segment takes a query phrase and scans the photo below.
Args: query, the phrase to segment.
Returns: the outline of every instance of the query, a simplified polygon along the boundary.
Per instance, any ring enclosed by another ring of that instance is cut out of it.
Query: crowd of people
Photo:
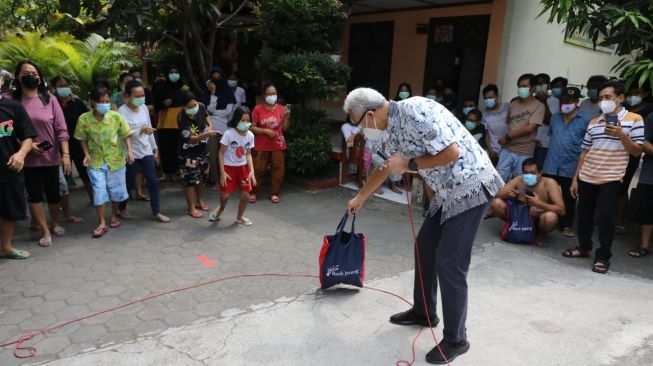
[[[182,184],[189,217],[202,219],[207,211],[212,222],[220,219],[230,195],[239,189],[241,193],[236,221],[248,227],[253,222],[244,215],[247,205],[257,201],[260,182],[269,171],[271,183],[268,198],[279,204],[284,177],[286,142],[284,132],[290,127],[290,106],[281,106],[275,84],[263,87],[263,102],[250,111],[235,73],[225,73],[221,67],[213,67],[203,95],[196,96],[189,89],[176,66],[155,77],[151,89],[144,85],[139,68],[121,73],[116,82],[116,93],[105,78],[96,78],[88,99],[75,94],[76,87],[66,75],[53,75],[48,83],[37,64],[25,60],[17,65],[14,74],[0,73],[0,86],[3,92],[0,101],[0,152],[6,164],[1,164],[0,226],[3,258],[26,259],[30,254],[11,246],[15,222],[26,218],[29,207],[29,228],[40,232],[39,246],[47,247],[53,244],[53,236],[65,236],[64,224],[85,222],[83,218],[73,214],[69,201],[70,186],[75,185],[73,166],[91,203],[95,206],[98,224],[92,234],[97,239],[130,218],[128,200],[149,201],[152,219],[165,224],[172,219],[163,214],[159,190],[160,181],[174,181]],[[579,87],[569,86],[567,78],[525,74],[517,79],[517,96],[509,101],[502,97],[497,86],[491,83],[482,89],[482,107],[477,106],[477,98],[466,97],[457,106],[454,92],[439,78],[423,95],[449,109],[489,156],[505,184],[491,203],[491,215],[506,221],[506,201],[515,200],[530,207],[538,245],[545,245],[544,236],[557,228],[567,237],[578,236],[578,246],[562,253],[567,258],[590,257],[593,248],[592,235],[595,220],[599,225],[599,245],[592,270],[607,273],[614,234],[624,234],[627,212],[641,227],[641,244],[628,253],[634,257],[648,256],[653,224],[653,215],[646,207],[653,202],[653,100],[649,86],[633,86],[626,92],[623,82],[598,75],[588,78],[585,100]],[[365,137],[364,165],[368,175],[384,162],[375,152],[387,145],[387,136],[371,122],[361,129],[357,123],[345,123],[341,129],[349,147],[357,134]],[[204,197],[204,184],[222,192],[218,208],[211,211]],[[404,82],[398,87],[394,101],[406,100],[414,96],[412,86]],[[402,175],[389,175],[388,184],[397,193],[402,187]],[[644,157],[638,186],[629,197],[629,186]],[[426,185],[427,203],[434,192]],[[105,218],[105,206],[110,205],[109,221]]]
[[[460,104],[455,104],[455,93],[440,78],[424,94],[425,98],[437,101],[452,112],[487,153],[506,184],[493,201],[488,215],[507,221],[507,200],[514,200],[530,207],[537,245],[545,246],[544,235],[558,228],[566,238],[578,236],[578,246],[565,251],[563,257],[582,258],[592,256],[592,235],[595,222],[599,224],[599,244],[592,269],[596,272],[607,273],[610,263],[612,241],[615,234],[624,234],[627,212],[633,221],[641,225],[641,243],[628,254],[633,257],[650,255],[650,239],[653,232],[653,211],[647,208],[653,204],[653,144],[653,102],[650,85],[634,86],[625,91],[623,82],[600,75],[591,76],[586,83],[586,100],[578,87],[570,86],[567,79],[542,74],[522,74],[517,81],[517,96],[507,101],[502,100],[497,84],[487,84],[482,90],[482,107],[477,106],[477,98],[465,97]],[[375,152],[386,140],[366,134],[376,134],[373,128],[361,128],[346,123],[341,130],[350,147],[356,134],[366,136],[365,163],[367,174],[384,162],[375,160]],[[394,101],[402,101],[414,96],[410,84],[402,83],[398,88]],[[629,188],[642,160],[638,187],[629,195]],[[434,193],[426,187],[426,209]],[[573,227],[577,216],[577,231]]]
[[[0,73],[0,160],[6,163],[0,165],[0,231],[2,238],[1,258],[24,259],[31,255],[26,251],[15,248],[12,243],[16,222],[26,219],[29,206],[30,229],[40,232],[39,246],[46,247],[53,245],[53,236],[65,236],[64,223],[84,223],[84,217],[72,215],[69,200],[70,186],[74,186],[73,165],[96,212],[98,223],[91,236],[99,238],[132,217],[128,210],[128,200],[149,201],[153,219],[164,224],[172,219],[162,213],[159,181],[179,182],[183,187],[189,217],[201,219],[207,211],[211,222],[219,220],[232,193],[242,191],[236,221],[247,227],[253,222],[244,215],[247,205],[257,201],[258,185],[270,169],[272,184],[268,199],[279,204],[284,177],[286,141],[284,135],[290,125],[290,107],[278,104],[276,85],[264,86],[265,101],[249,111],[243,88],[239,87],[236,73],[226,74],[219,66],[212,69],[203,94],[197,96],[189,90],[177,67],[172,67],[155,78],[151,89],[143,84],[140,68],[122,72],[116,81],[117,92],[112,92],[109,81],[103,77],[95,78],[88,98],[76,94],[77,86],[65,75],[44,75],[38,66],[29,60],[18,63],[13,75],[7,72]],[[204,184],[221,191],[219,207],[211,211],[204,197]],[[108,204],[111,211],[108,221],[105,212]],[[147,185],[147,196],[143,192],[142,185]]]

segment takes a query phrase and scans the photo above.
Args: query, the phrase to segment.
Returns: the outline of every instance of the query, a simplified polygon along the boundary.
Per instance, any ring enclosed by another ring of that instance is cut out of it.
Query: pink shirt
[[[26,110],[38,135],[33,141],[35,145],[48,140],[54,146],[40,156],[33,154],[28,154],[25,160],[25,167],[55,166],[60,164],[60,157],[59,141],[69,141],[69,135],[66,124],[64,115],[59,103],[54,95],[50,95],[48,104],[45,107],[39,96],[30,97],[22,96],[21,103]]]

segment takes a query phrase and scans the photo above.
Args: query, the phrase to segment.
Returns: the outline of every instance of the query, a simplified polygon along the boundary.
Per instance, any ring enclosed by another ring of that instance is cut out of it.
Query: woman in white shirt
[[[145,104],[145,92],[142,83],[133,79],[125,87],[125,94],[128,98],[128,102],[120,107],[118,111],[127,122],[132,132],[130,136],[131,140],[132,148],[135,159],[133,164],[127,166],[127,187],[129,192],[135,186],[134,171],[134,167],[137,163],[141,168],[145,177],[150,197],[150,204],[154,220],[161,222],[169,222],[170,219],[160,213],[160,198],[158,181],[156,173],[156,166],[159,162],[159,156],[156,142],[154,136],[155,129],[152,128],[149,111]],[[126,201],[121,204],[121,211],[126,209]]]
[[[213,130],[218,132],[220,136],[212,137],[209,141],[208,145],[209,155],[209,182],[214,185],[213,189],[218,189],[219,175],[218,160],[219,142],[221,137],[228,128],[227,124],[231,117],[236,107],[236,99],[234,93],[223,76],[225,72],[219,67],[213,67],[211,75],[211,79],[207,82],[207,86],[209,93],[209,97],[207,101],[207,109]]]

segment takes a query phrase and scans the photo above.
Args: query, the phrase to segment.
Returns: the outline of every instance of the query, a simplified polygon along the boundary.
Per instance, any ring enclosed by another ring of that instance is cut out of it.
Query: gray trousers
[[[442,302],[444,329],[444,340],[450,342],[458,342],[466,339],[466,323],[468,299],[467,275],[470,263],[473,244],[478,230],[489,206],[489,202],[483,205],[468,210],[440,224],[441,210],[424,221],[417,237],[425,297],[429,315],[432,319],[436,313],[437,293],[438,281],[440,286]],[[416,252],[415,259],[414,301],[414,312],[422,315],[426,315],[418,271],[417,256]]]

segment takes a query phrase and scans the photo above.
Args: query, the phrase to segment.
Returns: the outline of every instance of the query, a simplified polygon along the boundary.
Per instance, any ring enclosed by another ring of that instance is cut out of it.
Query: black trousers
[[[440,286],[442,302],[444,329],[444,340],[451,342],[458,342],[466,339],[466,324],[468,297],[467,275],[470,263],[473,244],[478,230],[489,205],[489,202],[483,205],[471,209],[445,221],[440,225],[441,210],[434,215],[427,217],[421,227],[417,238],[426,303],[429,310],[425,310],[419,278],[417,252],[415,253],[414,312],[424,315],[428,312],[429,316],[433,317],[436,313],[438,281]]]
[[[178,161],[177,146],[179,138],[179,131],[176,129],[157,129],[158,140],[158,144],[161,162],[161,167],[164,174],[175,174],[178,170]]]
[[[559,227],[562,228],[568,227],[572,227],[575,216],[577,200],[571,195],[570,190],[572,178],[552,175],[544,175],[555,180],[559,185],[561,189],[566,211],[566,214],[559,219]]]
[[[600,245],[595,254],[595,259],[605,260],[608,261],[612,257],[611,248],[614,235],[615,217],[615,209],[621,186],[621,182],[616,181],[597,185],[584,182],[579,180],[578,187],[579,191],[578,210],[579,215],[578,224],[578,230],[579,246],[585,251],[592,251],[593,247],[592,237],[594,222],[594,214],[598,205],[598,213],[599,239]]]

